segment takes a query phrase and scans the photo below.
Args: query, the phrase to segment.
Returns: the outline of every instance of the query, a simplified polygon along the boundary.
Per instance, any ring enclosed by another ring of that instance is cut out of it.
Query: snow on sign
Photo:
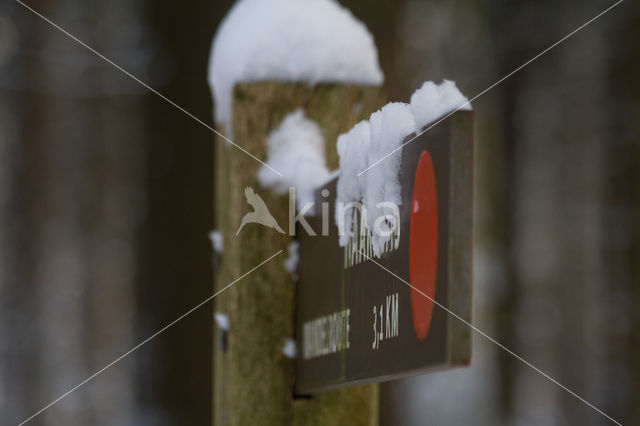
[[[306,394],[357,384],[376,382],[422,373],[432,369],[468,365],[471,357],[471,333],[468,327],[429,300],[433,299],[466,320],[471,320],[473,178],[473,112],[459,110],[402,148],[398,155],[399,164],[398,207],[394,220],[398,224],[384,241],[374,242],[366,222],[356,208],[347,226],[355,232],[340,240],[335,222],[331,224],[328,235],[309,236],[303,229],[298,230],[300,263],[297,296],[296,328],[298,347],[296,378],[296,393]],[[338,177],[316,190],[316,204],[331,212],[336,212]],[[323,215],[306,219],[313,229],[322,228]],[[365,197],[368,190],[364,188],[360,193]],[[374,167],[386,167],[383,162]]]

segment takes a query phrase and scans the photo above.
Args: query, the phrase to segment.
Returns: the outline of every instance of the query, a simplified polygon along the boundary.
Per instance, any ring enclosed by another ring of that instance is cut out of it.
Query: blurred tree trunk
[[[616,30],[627,13],[621,7],[594,23],[505,83],[501,90],[505,105],[505,128],[507,200],[506,245],[508,249],[510,285],[500,318],[502,343],[619,421],[632,423],[630,393],[634,386],[629,374],[634,363],[625,355],[633,346],[628,326],[633,314],[626,298],[633,294],[630,240],[620,235],[634,235],[633,226],[626,218],[635,210],[631,187],[634,177],[629,155],[637,151],[628,134],[621,138],[631,124],[612,117],[611,113],[630,103],[621,87],[612,89],[611,67],[619,61],[625,62],[622,79],[628,79],[629,57],[636,57],[632,49],[611,50],[611,46],[626,45],[631,36],[623,37]],[[530,424],[601,424],[604,417],[508,355],[502,355],[505,413],[506,421]],[[531,27],[520,25],[521,9],[503,4],[494,11],[505,24],[504,31],[497,27],[498,53],[503,58],[500,74],[506,74],[526,60],[601,11],[605,6],[589,2],[557,8],[552,15],[542,6],[530,15],[530,22],[543,22],[545,41],[535,36]],[[634,28],[629,22],[623,28]]]
[[[640,198],[640,104],[640,86],[637,79],[640,74],[640,3],[625,3],[625,7],[616,14],[605,39],[612,48],[606,65],[607,79],[607,92],[611,98],[607,103],[605,116],[610,124],[605,128],[609,136],[604,153],[607,180],[604,184],[604,200],[606,208],[601,220],[605,241],[603,252],[605,278],[600,294],[604,306],[598,326],[603,329],[607,350],[599,353],[599,359],[607,366],[599,377],[600,388],[596,392],[604,401],[606,409],[619,414],[618,420],[625,424],[640,423],[640,310],[637,305],[640,300]]]
[[[210,296],[212,284],[212,248],[206,234],[214,227],[211,212],[213,208],[213,166],[211,162],[214,148],[211,131],[155,95],[149,93],[144,104],[148,127],[149,146],[145,153],[147,166],[146,183],[148,213],[141,239],[140,279],[137,290],[137,307],[144,316],[137,324],[138,335],[143,338],[152,334]],[[211,338],[213,327],[212,304],[206,304],[139,351],[136,364],[138,400],[149,417],[146,422],[156,425],[209,425],[211,421]],[[211,122],[211,99],[206,77],[209,49],[215,26],[232,1],[196,2],[185,4],[144,0],[145,14],[161,48],[154,53],[150,77],[155,77],[154,88],[205,122]]]
[[[138,87],[127,85],[113,68],[20,5],[0,8],[2,36],[0,94],[0,230],[0,335],[0,417],[3,424],[19,423],[134,345],[132,325],[135,321],[134,279],[137,247],[135,237],[143,209],[144,118],[139,112],[142,105]],[[134,378],[131,363],[123,362],[116,368],[65,398],[37,417],[38,424],[135,424]],[[66,3],[43,8],[42,12],[109,56],[120,56],[128,67],[139,71],[141,63],[132,63],[130,59],[143,56],[128,36],[138,23],[130,3],[122,2],[115,17],[113,4],[92,4],[89,11],[80,3]],[[120,36],[106,35],[97,23],[121,30]]]

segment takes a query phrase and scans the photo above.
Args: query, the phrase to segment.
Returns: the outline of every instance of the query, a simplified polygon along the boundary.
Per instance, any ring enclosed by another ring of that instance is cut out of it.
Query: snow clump
[[[340,174],[338,178],[335,222],[339,229],[339,246],[346,246],[352,231],[352,209],[346,207],[351,203],[361,203],[366,214],[366,225],[369,230],[375,230],[374,225],[377,219],[384,215],[389,219],[391,212],[383,203],[390,203],[399,207],[401,203],[401,186],[399,178],[402,155],[401,148],[410,135],[420,133],[425,126],[457,109],[470,110],[471,106],[468,100],[458,89],[453,81],[445,80],[439,85],[427,80],[412,96],[410,104],[400,103],[390,103],[371,115],[369,119],[359,123],[346,133],[339,136],[337,140],[337,148],[340,159]],[[395,224],[389,222],[380,233],[372,232],[371,243],[375,256],[380,257],[384,246],[391,238],[390,231]]]
[[[266,162],[271,168],[280,172],[282,176],[277,175],[270,169],[263,165],[258,173],[258,181],[263,187],[272,189],[278,195],[287,194],[290,187],[295,187],[296,203],[300,212],[306,204],[314,202],[314,190],[324,182],[330,174],[326,166],[325,151],[325,143],[319,125],[305,117],[304,112],[299,109],[285,116],[285,117],[278,127],[267,136],[267,157]]]
[[[221,23],[212,43],[209,62],[208,78],[215,104],[215,121],[224,125],[227,133],[231,134],[233,86],[238,82],[273,81],[306,82],[312,85],[322,82],[340,82],[376,85],[383,83],[384,77],[379,65],[378,53],[372,36],[364,24],[355,18],[350,11],[334,0],[238,0]]]
[[[223,234],[219,231],[215,230],[210,232],[209,231],[208,236],[211,242],[214,252],[218,254],[221,254],[223,250]]]
[[[455,110],[471,110],[471,105],[468,99],[459,90],[453,81],[444,79],[440,86],[431,81],[424,82],[421,88],[415,91],[411,98],[411,110],[415,118],[416,124],[416,132],[419,132],[427,125],[441,117]]]
[[[285,260],[284,265],[285,269],[289,272],[294,280],[298,279],[297,271],[299,259],[299,244],[297,241],[293,241],[287,246],[288,256]]]

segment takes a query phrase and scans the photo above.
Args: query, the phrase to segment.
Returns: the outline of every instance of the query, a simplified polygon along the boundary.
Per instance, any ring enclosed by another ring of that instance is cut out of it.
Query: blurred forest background
[[[212,227],[213,134],[14,1],[0,4],[0,423],[18,423],[211,294],[212,251],[206,234]],[[475,101],[477,154],[474,324],[624,424],[640,424],[640,36],[640,3],[627,0],[579,33]],[[406,101],[423,80],[453,79],[470,98],[611,5],[613,0],[564,1],[436,0],[346,0],[341,2],[369,27],[375,37],[391,100]],[[211,38],[232,2],[115,0],[32,0],[28,4],[204,121],[211,122],[212,104],[205,78]],[[205,425],[210,423],[212,308],[208,304],[36,418],[32,424],[167,425]],[[472,367],[382,385],[381,418],[382,424],[591,425],[607,423],[603,417],[477,334]]]

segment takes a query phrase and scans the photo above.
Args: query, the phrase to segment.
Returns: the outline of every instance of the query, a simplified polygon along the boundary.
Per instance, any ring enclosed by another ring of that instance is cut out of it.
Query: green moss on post
[[[282,265],[287,253],[283,253],[224,292],[214,300],[215,310],[229,315],[230,323],[226,351],[221,347],[218,333],[214,338],[214,422],[216,426],[227,425],[376,425],[378,413],[378,387],[370,385],[321,394],[309,399],[294,399],[294,361],[283,356],[281,349],[286,339],[294,335],[294,283]],[[310,87],[305,84],[262,83],[236,85],[234,92],[233,117],[233,140],[245,149],[260,158],[266,158],[266,137],[281,121],[285,115],[300,107],[304,108],[307,116],[318,123],[326,140],[328,167],[333,170],[338,164],[335,142],[338,135],[368,116],[383,104],[380,88],[332,84]],[[247,225],[237,237],[236,231],[244,214],[249,211],[244,194],[244,187],[251,186],[259,193],[282,228],[288,229],[288,196],[278,196],[258,186],[256,178],[260,163],[223,141],[217,140],[215,163],[215,224],[224,236],[224,247],[215,279],[216,290],[221,289],[278,251],[285,248],[292,238],[260,225]]]

